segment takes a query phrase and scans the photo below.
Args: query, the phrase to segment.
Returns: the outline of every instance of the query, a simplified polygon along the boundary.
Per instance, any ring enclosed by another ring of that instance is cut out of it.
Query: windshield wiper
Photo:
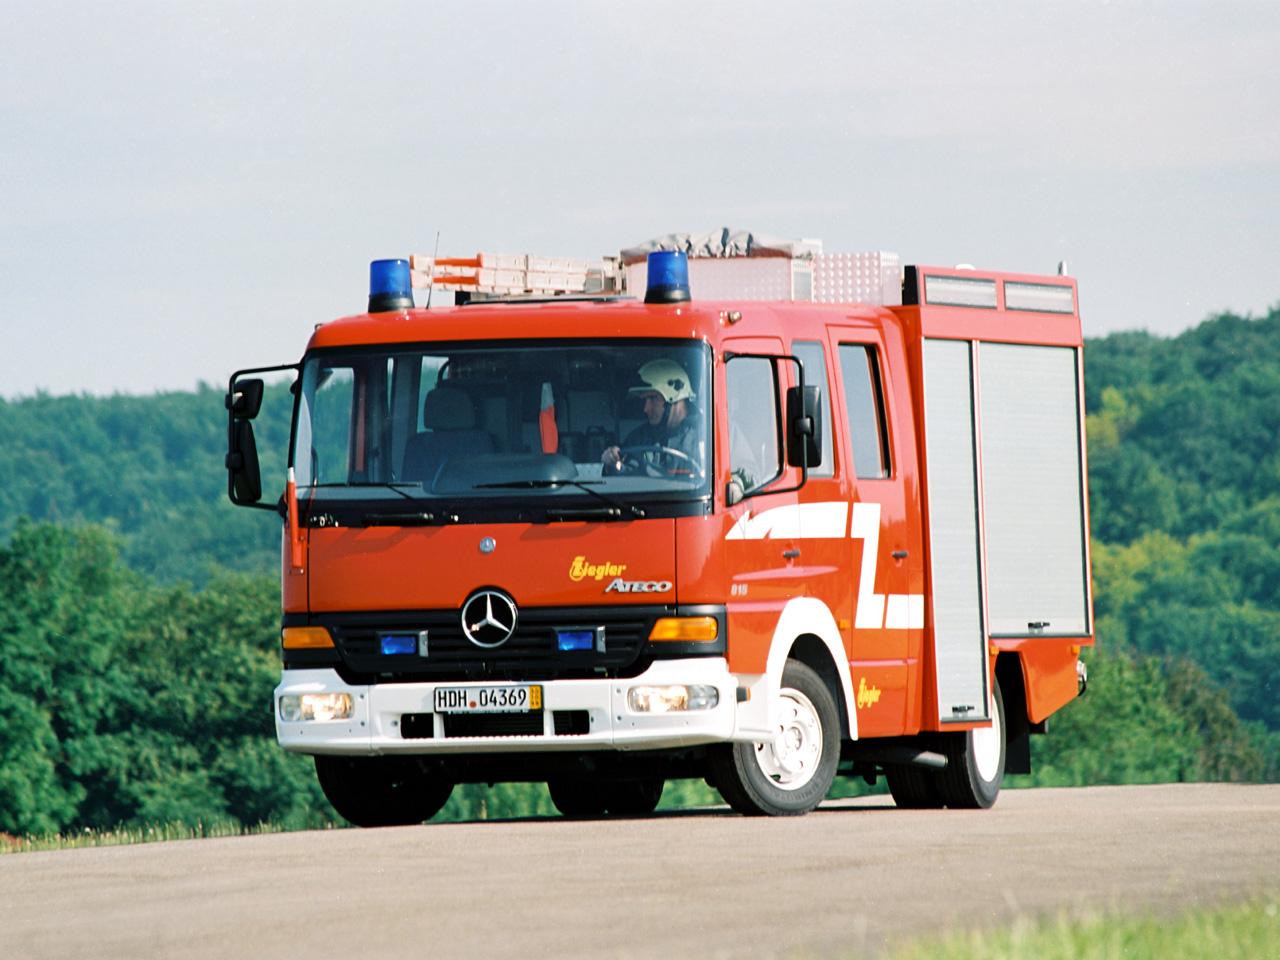
[[[422,526],[458,522],[459,518],[457,514],[449,513],[436,514],[428,511],[406,511],[402,512],[373,512],[365,514],[363,519],[366,526]]]
[[[597,507],[560,508],[552,507],[546,509],[545,514],[549,520],[564,521],[578,521],[613,520],[621,518],[621,511],[618,507],[601,506]]]
[[[398,511],[370,512],[363,515],[363,523],[367,526],[422,526],[459,522],[459,516],[453,513],[435,513],[423,510],[415,511]],[[370,488],[387,489],[412,502],[420,502],[420,498],[414,497],[399,488],[404,487],[421,487],[417,482],[359,481],[344,483],[316,484],[317,488]]]
[[[565,508],[552,508],[547,510],[548,517],[555,519],[605,519],[621,517],[625,513],[634,518],[642,518],[646,515],[643,509],[633,504],[626,504],[615,500],[593,489],[582,481],[562,479],[551,479],[545,480],[532,479],[516,481],[476,484],[474,489],[548,489],[567,485],[581,490],[605,505],[608,511]]]
[[[392,482],[370,481],[368,482],[326,483],[311,485],[316,488],[380,488],[389,489],[407,500],[414,501],[419,499],[400,489],[400,487],[420,487],[421,483],[413,482]]]

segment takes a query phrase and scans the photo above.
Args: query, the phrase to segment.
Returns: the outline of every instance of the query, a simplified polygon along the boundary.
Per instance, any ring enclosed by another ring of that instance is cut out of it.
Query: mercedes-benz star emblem
[[[479,543],[479,551],[485,554],[490,554],[496,549],[496,542],[494,538],[486,536]]]
[[[461,619],[463,632],[469,641],[481,648],[494,648],[502,645],[514,634],[517,618],[516,606],[512,598],[502,591],[486,589],[472,594],[461,607]]]

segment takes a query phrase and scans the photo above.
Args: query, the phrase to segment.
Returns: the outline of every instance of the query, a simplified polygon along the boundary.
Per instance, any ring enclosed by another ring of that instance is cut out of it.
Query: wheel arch
[[[771,704],[776,700],[786,660],[793,657],[805,663],[822,677],[832,690],[840,715],[842,735],[850,739],[857,739],[857,721],[855,704],[842,635],[829,608],[817,598],[793,598],[784,607],[773,636],[766,671]]]
[[[1005,651],[996,657],[995,678],[999,684],[1005,707],[1005,723],[1006,755],[1005,772],[1012,774],[1027,774],[1031,773],[1030,735],[1031,731],[1028,710],[1025,671],[1022,659],[1017,652]]]

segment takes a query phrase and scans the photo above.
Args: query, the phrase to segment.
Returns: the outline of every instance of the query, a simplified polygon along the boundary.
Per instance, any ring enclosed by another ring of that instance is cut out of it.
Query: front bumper
[[[658,661],[639,676],[623,679],[584,679],[537,681],[543,688],[542,732],[513,735],[471,736],[442,736],[443,724],[433,713],[434,695],[437,686],[456,687],[459,683],[400,683],[348,685],[331,669],[286,669],[274,697],[277,738],[286,750],[310,754],[416,754],[421,755],[600,750],[663,749],[726,741],[733,738],[739,679],[729,671],[724,657]],[[719,704],[709,709],[656,714],[632,712],[626,700],[630,687],[647,684],[699,684],[716,686]],[[280,719],[280,696],[307,693],[348,693],[353,699],[354,713],[348,720],[289,722]],[[586,712],[587,732],[555,733],[554,714],[564,711]],[[420,726],[425,714],[436,732],[430,737],[404,735],[401,718],[411,714]],[[512,685],[496,682],[484,686]]]

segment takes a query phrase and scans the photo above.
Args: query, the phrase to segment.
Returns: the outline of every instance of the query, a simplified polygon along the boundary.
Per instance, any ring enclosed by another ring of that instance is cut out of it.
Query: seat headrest
[[[475,428],[475,410],[470,398],[463,390],[445,386],[432,389],[427,393],[424,403],[424,423],[427,428],[434,430],[470,430]]]

